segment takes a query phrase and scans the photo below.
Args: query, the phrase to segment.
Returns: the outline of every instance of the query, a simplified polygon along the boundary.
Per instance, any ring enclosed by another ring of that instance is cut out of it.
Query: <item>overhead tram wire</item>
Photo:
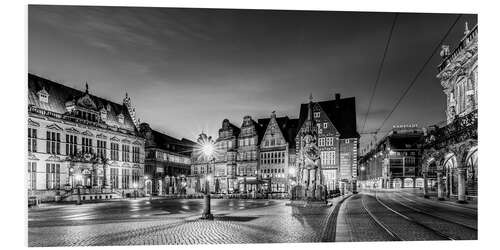
[[[428,64],[435,55],[437,51],[443,43],[444,41],[451,32],[462,16],[462,14],[458,14],[456,18],[442,38],[432,51],[432,52],[418,72],[412,80],[401,96],[398,100],[395,105],[390,112],[386,117],[380,126],[376,131],[380,131],[390,117],[397,108],[401,102],[407,94],[411,88],[416,82],[419,77],[423,72]]]
[[[366,132],[365,129],[367,118],[369,113],[371,109],[372,103],[381,75],[390,43],[392,39],[393,33],[399,13],[395,13],[393,20],[388,37],[386,43],[384,51],[380,64],[377,74],[376,80],[374,86],[369,102],[369,105],[364,119],[363,126],[361,131]]]

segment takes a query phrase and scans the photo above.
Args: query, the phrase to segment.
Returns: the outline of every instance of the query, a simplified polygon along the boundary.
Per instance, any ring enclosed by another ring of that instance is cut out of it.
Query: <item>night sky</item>
[[[30,5],[28,12],[28,46],[29,72],[84,91],[86,81],[92,94],[121,103],[126,91],[131,97],[139,118],[156,129],[175,137],[194,140],[202,130],[214,136],[225,117],[240,127],[245,114],[255,118],[268,118],[274,109],[278,116],[298,117],[300,103],[306,103],[311,92],[315,101],[330,99],[338,92],[344,97],[356,96],[358,132],[362,132],[363,123],[394,13],[242,10],[102,7],[38,6]],[[373,131],[379,126],[454,20],[456,14],[425,14],[401,13],[398,18],[381,77],[366,124],[365,131]],[[380,136],[395,124],[414,123],[425,126],[445,120],[445,96],[436,77],[440,56],[437,52],[427,68],[383,128]],[[477,15],[463,15],[446,41],[453,49],[463,36],[465,21],[471,29],[477,22]],[[362,134],[361,147],[373,136]]]

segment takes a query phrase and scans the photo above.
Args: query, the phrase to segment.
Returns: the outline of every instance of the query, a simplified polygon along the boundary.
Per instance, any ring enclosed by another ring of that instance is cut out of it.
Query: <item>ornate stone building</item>
[[[312,103],[313,114],[313,118],[317,128],[323,184],[327,186],[328,191],[338,189],[340,185],[345,185],[356,180],[357,174],[357,166],[359,143],[359,135],[356,129],[356,119],[355,98],[341,98],[340,94],[336,94],[335,99],[331,100]],[[296,152],[300,151],[299,135],[304,128],[304,123],[307,118],[308,112],[308,104],[301,104],[299,119],[299,130],[296,137]]]
[[[290,187],[293,183],[293,176],[295,168],[295,137],[298,124],[298,119],[290,119],[287,117],[277,117],[274,111],[269,119],[258,119],[258,122],[265,131],[260,144],[259,170],[261,178],[265,183],[263,185],[263,191],[266,193],[273,193],[284,194],[288,193]]]
[[[424,155],[422,164],[424,179],[431,179],[436,176],[439,199],[450,198],[455,198],[460,202],[464,202],[468,199],[477,198],[477,179],[478,165],[477,161],[478,143],[477,138],[478,106],[478,66],[477,62],[478,52],[477,38],[478,26],[470,29],[466,23],[463,37],[454,50],[450,52],[449,46],[444,45],[441,54],[443,61],[438,67],[438,76],[447,100],[446,114],[447,118],[447,124],[443,126],[436,125],[429,128],[426,134]],[[427,191],[427,180],[423,189]]]
[[[143,178],[144,164],[144,139],[139,136],[136,126],[135,111],[132,107],[130,98],[127,94],[121,105],[90,94],[88,87],[83,92],[32,74],[28,74],[28,173],[27,178],[28,195],[44,200],[64,199],[69,200],[76,199],[77,187],[80,187],[81,199],[106,199],[130,195],[137,191],[142,192],[144,182]]]
[[[144,173],[146,189],[146,193],[154,195],[183,194],[187,192],[187,176],[189,176],[191,171],[191,156],[195,143],[184,138],[179,140],[150,128],[149,124],[141,122],[139,130],[142,136],[146,139],[145,144],[145,168]]]

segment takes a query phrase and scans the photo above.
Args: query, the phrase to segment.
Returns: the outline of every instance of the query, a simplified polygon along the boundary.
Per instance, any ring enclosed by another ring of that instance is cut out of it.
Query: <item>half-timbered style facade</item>
[[[82,199],[102,199],[126,196],[142,190],[143,186],[144,156],[144,139],[139,136],[136,127],[135,111],[132,107],[130,98],[127,94],[121,105],[90,94],[87,84],[85,91],[77,90],[32,74],[28,74],[28,156],[27,160],[28,168],[28,195],[42,200],[75,199],[76,189],[80,188]]]

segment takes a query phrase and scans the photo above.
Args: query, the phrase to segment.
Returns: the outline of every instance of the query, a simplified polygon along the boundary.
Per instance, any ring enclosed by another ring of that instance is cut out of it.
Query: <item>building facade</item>
[[[359,135],[357,131],[356,119],[355,98],[341,98],[340,94],[336,94],[335,99],[326,101],[317,102],[313,102],[312,106],[313,112],[313,118],[317,127],[318,137],[318,144],[320,152],[320,160],[322,172],[323,184],[327,186],[327,190],[330,191],[342,188],[338,185],[346,186],[350,183],[355,182],[357,175],[357,166],[359,143]],[[308,112],[308,104],[301,104],[299,119],[299,130],[296,137],[296,152],[300,152],[300,140],[299,135],[304,128],[304,122],[307,118]]]
[[[447,100],[446,119],[446,124],[431,126],[426,132],[424,148],[423,167],[424,178],[437,181],[438,199],[455,198],[460,202],[464,202],[468,199],[477,199],[478,165],[477,159],[478,147],[477,127],[478,117],[478,65],[477,61],[478,55],[478,46],[477,42],[478,26],[470,29],[466,23],[463,37],[454,50],[450,52],[450,46],[443,45],[441,54],[443,61],[438,67],[437,77],[440,82]]]
[[[295,136],[298,124],[298,119],[290,119],[287,117],[277,117],[274,111],[269,119],[259,119],[258,122],[265,131],[259,147],[259,171],[261,178],[264,182],[262,187],[264,193],[279,194],[283,195],[288,193],[289,188],[294,180],[292,179],[295,167]]]
[[[259,173],[259,144],[262,137],[262,132],[263,130],[259,124],[249,116],[244,116],[238,139],[237,157],[236,166],[236,178],[238,182],[238,191],[241,193],[253,193],[260,192],[262,187],[263,182]]]
[[[135,111],[132,106],[130,98],[127,94],[121,105],[90,94],[87,84],[85,91],[80,91],[32,74],[28,74],[28,179],[28,195],[47,201],[62,199],[70,200],[74,199],[79,187],[83,199],[100,199],[113,198],[132,195],[142,191],[144,184],[143,176],[144,166],[144,140],[138,133],[136,125]]]
[[[380,140],[374,148],[366,154],[360,157],[359,164],[360,167],[358,180],[361,187],[370,188],[384,188],[388,189],[397,188],[407,188],[423,187],[423,181],[421,170],[422,145],[424,132],[415,125],[399,125],[393,126],[393,130],[386,136]]]
[[[154,130],[146,123],[140,123],[139,133],[145,138],[145,167],[144,174],[146,189],[146,193],[157,196],[173,194],[183,194],[187,193],[187,177],[191,172],[191,156],[195,143],[184,138],[180,140],[167,135],[158,131]]]

